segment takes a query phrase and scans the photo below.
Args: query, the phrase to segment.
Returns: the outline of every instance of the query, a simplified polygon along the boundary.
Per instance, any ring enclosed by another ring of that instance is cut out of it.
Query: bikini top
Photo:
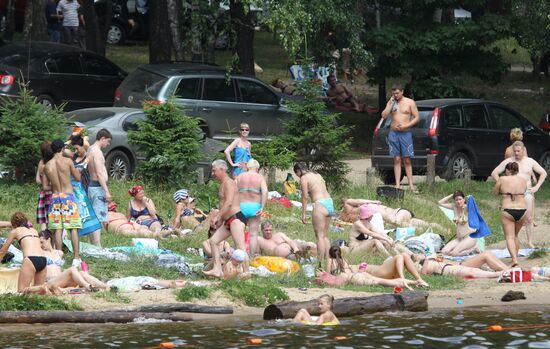
[[[249,188],[243,187],[245,188],[239,188],[238,191],[240,192],[251,191],[259,193],[261,193],[261,188]]]
[[[131,204],[130,205],[130,214],[132,218],[137,218],[141,216],[151,215],[147,207],[139,211],[135,210]]]
[[[39,238],[39,236],[37,235],[27,234],[29,235],[25,235],[18,240],[19,244],[20,244],[23,239],[28,237],[32,237]]]
[[[454,213],[453,223],[463,225],[467,223],[468,223],[468,218],[464,209],[463,209],[462,213],[458,214],[458,212],[455,208]]]
[[[47,265],[56,265],[60,267],[62,267],[64,264],[64,260],[61,258],[54,260],[49,257],[46,257]]]

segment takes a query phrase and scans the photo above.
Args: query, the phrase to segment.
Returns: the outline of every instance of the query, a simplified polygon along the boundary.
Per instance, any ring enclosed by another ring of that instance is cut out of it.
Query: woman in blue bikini
[[[250,237],[250,255],[253,256],[259,254],[258,236],[260,228],[261,214],[267,201],[267,195],[268,191],[266,182],[263,176],[258,173],[259,169],[259,162],[252,158],[247,164],[248,171],[239,175],[236,179],[238,189],[241,212],[248,221]]]
[[[162,228],[161,224],[157,217],[157,211],[154,203],[150,198],[145,197],[143,187],[139,185],[135,185],[127,192],[134,198],[128,203],[127,214],[128,221],[132,220],[141,225],[146,226],[154,233],[159,232]]]
[[[233,178],[235,178],[242,173],[246,171],[246,166],[247,162],[251,159],[251,144],[248,140],[248,136],[250,131],[250,126],[246,123],[240,123],[240,137],[235,139],[224,151],[226,158],[228,162],[232,168],[232,174]],[[233,151],[233,158],[230,156]]]
[[[308,194],[310,195],[314,204],[313,206],[312,219],[313,227],[317,240],[317,244],[318,258],[326,262],[328,260],[330,244],[328,237],[328,231],[331,221],[331,217],[334,212],[333,200],[327,190],[325,182],[321,175],[308,169],[304,163],[296,163],[294,166],[294,172],[300,178],[300,182],[302,193],[302,223],[307,224],[306,214],[307,210]]]

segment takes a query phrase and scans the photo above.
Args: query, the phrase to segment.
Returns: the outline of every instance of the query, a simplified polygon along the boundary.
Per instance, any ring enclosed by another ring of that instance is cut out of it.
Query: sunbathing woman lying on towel
[[[418,270],[424,275],[451,275],[463,277],[482,278],[496,278],[500,277],[503,271],[509,269],[504,263],[490,252],[487,251],[459,263],[451,261],[444,260],[442,254],[435,257],[427,257],[423,255],[413,255],[412,258],[417,264]],[[485,264],[494,271],[488,271],[480,269]]]

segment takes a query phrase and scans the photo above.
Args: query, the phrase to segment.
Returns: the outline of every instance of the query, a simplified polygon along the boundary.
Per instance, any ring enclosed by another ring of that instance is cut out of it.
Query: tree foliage
[[[32,96],[24,84],[20,84],[20,99],[5,99],[0,108],[0,165],[5,169],[13,171],[19,179],[27,179],[34,178],[36,167],[41,157],[40,150],[40,144],[45,140],[52,140],[62,138],[68,133],[65,128],[68,124],[61,107],[47,108],[37,102],[36,97]]]
[[[138,174],[144,178],[157,183],[173,183],[180,184],[188,179],[193,167],[200,158],[201,145],[199,123],[198,119],[186,116],[182,108],[175,104],[171,99],[164,103],[146,102],[144,106],[145,120],[137,121],[137,131],[129,131],[128,136],[129,142],[138,145],[141,154],[145,155],[147,159],[138,163]]]
[[[337,125],[338,114],[329,113],[323,102],[316,98],[319,89],[319,85],[304,83],[301,87],[303,93],[307,97],[302,101],[291,102],[289,106],[292,113],[291,119],[283,123],[284,132],[280,137],[281,144],[286,144],[290,150],[295,152],[299,161],[306,162],[310,168],[320,173],[333,188],[340,188],[348,184],[345,176],[349,171],[349,167],[342,160],[349,150],[352,139],[349,137],[350,127]]]

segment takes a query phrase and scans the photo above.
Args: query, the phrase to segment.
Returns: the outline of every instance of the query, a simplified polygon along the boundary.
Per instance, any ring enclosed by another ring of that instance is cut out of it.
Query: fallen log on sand
[[[201,305],[197,304],[181,303],[169,303],[171,304],[150,305],[142,306],[134,308],[119,310],[121,311],[140,312],[156,312],[160,313],[181,312],[197,313],[218,314],[233,314],[233,307],[211,306]]]
[[[103,311],[99,312],[95,311],[0,311],[0,323],[105,323],[109,322],[116,323],[127,323],[139,318],[156,319],[176,321],[192,321],[192,316],[185,314],[174,313],[144,312],[108,311]]]
[[[335,299],[333,305],[333,313],[338,317],[345,317],[387,311],[411,311],[415,312],[428,310],[428,302],[427,304],[428,293],[424,292],[407,292],[400,294],[386,294],[367,297],[355,297]],[[293,318],[300,309],[304,308],[312,315],[320,315],[318,304],[318,298],[304,302],[286,301],[274,305],[270,305],[265,308],[263,316],[264,320],[268,320],[289,318]]]

